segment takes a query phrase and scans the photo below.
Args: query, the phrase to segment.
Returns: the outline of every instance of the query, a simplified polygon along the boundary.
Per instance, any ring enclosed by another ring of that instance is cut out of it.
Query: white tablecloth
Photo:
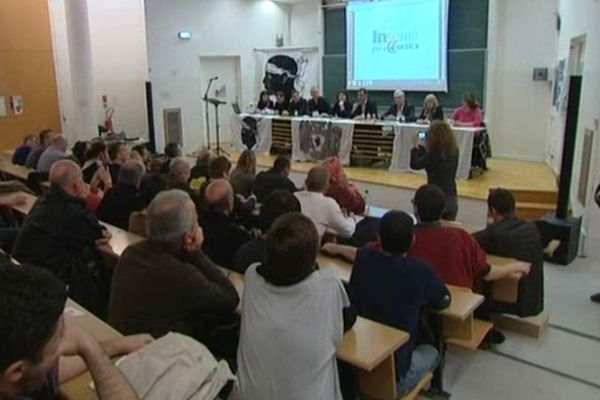
[[[352,141],[354,129],[354,123],[350,120],[300,117],[292,118],[291,124],[292,136],[292,160],[297,161],[321,161],[332,156],[337,156],[343,165],[350,165],[350,155],[352,148]]]

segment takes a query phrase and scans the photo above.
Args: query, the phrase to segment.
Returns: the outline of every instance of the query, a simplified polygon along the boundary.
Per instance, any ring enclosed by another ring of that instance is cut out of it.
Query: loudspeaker
[[[573,261],[577,255],[579,246],[582,217],[570,217],[565,219],[557,218],[553,213],[549,213],[535,223],[542,237],[542,241],[545,247],[551,240],[556,240],[560,241],[560,245],[551,256],[545,255],[545,260],[556,264],[567,265]]]
[[[148,150],[155,154],[156,151],[156,144],[154,123],[153,110],[152,89],[152,85],[150,81],[146,81],[145,84],[146,104],[147,108],[147,117],[149,137]]]

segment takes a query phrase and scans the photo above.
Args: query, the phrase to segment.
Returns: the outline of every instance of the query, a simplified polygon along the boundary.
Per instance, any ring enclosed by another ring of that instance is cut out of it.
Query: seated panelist
[[[289,106],[289,102],[286,98],[285,92],[281,91],[277,91],[276,94],[276,102],[274,106],[277,115],[285,115],[283,114],[288,112],[287,111]]]
[[[424,124],[428,124],[433,121],[438,120],[442,121],[444,118],[443,108],[439,104],[438,100],[434,94],[428,94],[425,98],[423,104],[423,108],[421,113],[417,120],[417,123]]]
[[[260,112],[264,112],[268,110],[273,110],[274,108],[274,104],[270,99],[269,93],[266,91],[262,91],[260,94],[258,103],[257,104],[257,110]]]
[[[300,93],[296,90],[292,91],[292,96],[289,105],[286,115],[297,116],[308,115],[308,104],[307,100],[301,97]]]
[[[367,91],[364,87],[358,90],[358,102],[354,104],[351,115],[352,119],[369,119],[373,118],[376,119],[378,115],[376,102],[369,100],[369,96]]]
[[[388,119],[392,118],[402,122],[413,122],[416,120],[414,106],[408,103],[407,104],[405,93],[401,90],[396,90],[394,93],[394,102],[387,111],[383,114],[382,119]]]
[[[474,94],[465,94],[463,100],[463,105],[454,111],[451,119],[453,120],[453,125],[457,126],[468,127],[478,127],[482,126],[483,122],[483,118],[480,106]]]
[[[308,102],[308,113],[313,116],[320,115],[327,115],[331,114],[331,108],[329,104],[325,98],[321,96],[319,89],[316,87],[312,87],[310,92],[311,94],[311,98]]]
[[[351,118],[352,107],[349,101],[349,97],[347,92],[343,91],[339,91],[337,95],[337,102],[334,106],[332,110],[332,115],[336,117],[343,118]]]

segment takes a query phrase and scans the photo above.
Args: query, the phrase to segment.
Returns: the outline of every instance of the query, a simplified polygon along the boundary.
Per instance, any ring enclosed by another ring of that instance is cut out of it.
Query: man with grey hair
[[[110,234],[100,224],[95,216],[87,210],[85,200],[88,195],[88,190],[83,180],[80,167],[71,160],[61,160],[54,163],[50,171],[50,191],[38,199],[25,219],[13,248],[13,257],[21,263],[28,263],[50,270],[69,287],[69,296],[87,308],[97,312],[105,301],[99,298],[98,284],[95,277],[95,270],[89,266],[94,264],[95,258],[94,251],[96,245],[106,244],[110,238]]]
[[[67,156],[66,152],[68,147],[68,142],[66,138],[63,134],[55,134],[52,138],[50,142],[50,146],[42,153],[37,164],[37,172],[48,172],[51,168],[54,163],[59,160],[65,159]]]
[[[415,107],[406,101],[406,96],[404,91],[398,89],[394,91],[394,102],[387,111],[383,114],[382,118],[385,119],[392,118],[402,122],[412,122],[416,121],[415,112]]]
[[[169,185],[170,189],[179,189],[183,190],[187,192],[189,189],[189,181],[191,177],[191,171],[190,164],[186,160],[181,157],[177,157],[172,160],[170,164],[168,177]]]
[[[147,239],[128,247],[121,256],[113,274],[109,307],[109,323],[122,333],[147,332],[156,338],[173,331],[189,335],[204,343],[215,355],[230,356],[235,354],[236,334],[226,335],[223,326],[236,325],[238,320],[235,311],[239,302],[238,293],[230,281],[201,250],[204,238],[202,230],[198,224],[195,205],[183,190],[169,190],[158,194],[148,207],[146,221]]]
[[[103,198],[101,203],[97,211],[98,218],[103,221],[116,226],[127,231],[129,224],[129,218],[131,214],[136,211],[141,211],[145,206],[144,202],[140,194],[139,189],[141,179],[145,172],[145,166],[138,160],[131,159],[124,162],[120,167],[116,186],[110,189]]]
[[[319,165],[314,167],[309,170],[305,183],[305,190],[300,192],[295,193],[301,205],[302,213],[309,217],[315,225],[321,239],[328,228],[335,230],[338,236],[345,238],[350,238],[354,234],[356,226],[356,219],[352,216],[345,216],[336,201],[332,198],[324,196],[329,186],[329,170],[324,166]]]
[[[313,86],[310,91],[310,95],[311,97],[308,101],[308,114],[314,116],[328,115],[331,114],[331,108],[329,104],[325,98],[321,96],[319,88]]]

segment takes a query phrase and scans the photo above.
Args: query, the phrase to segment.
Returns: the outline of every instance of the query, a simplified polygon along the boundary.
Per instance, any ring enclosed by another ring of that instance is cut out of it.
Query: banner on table
[[[311,86],[318,86],[319,80],[320,60],[317,48],[280,48],[276,49],[256,49],[255,51],[257,62],[257,75],[256,80],[258,89],[255,95],[256,100],[260,91],[265,90],[273,94],[281,90],[286,94],[286,98],[290,99],[292,90],[297,90],[302,97],[308,98]]]
[[[350,121],[345,122],[320,119],[309,119],[293,118],[292,123],[292,159],[299,161],[321,161],[333,156],[338,156],[343,165],[350,165],[350,155],[352,148],[352,140],[354,128],[354,124]]]
[[[272,117],[264,116],[245,115],[243,114],[237,115],[233,114],[231,118],[232,144],[237,151],[251,150],[258,154],[269,154],[272,143]]]

